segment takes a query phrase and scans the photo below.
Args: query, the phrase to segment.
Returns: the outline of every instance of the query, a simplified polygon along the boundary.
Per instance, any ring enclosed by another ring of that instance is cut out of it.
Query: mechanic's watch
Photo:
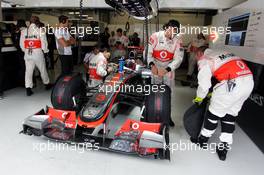
[[[197,97],[194,99],[193,98],[193,103],[200,105],[203,101],[203,98]]]

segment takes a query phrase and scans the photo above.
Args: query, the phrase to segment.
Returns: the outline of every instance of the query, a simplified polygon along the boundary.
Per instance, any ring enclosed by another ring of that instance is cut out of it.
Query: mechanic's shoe
[[[175,125],[175,124],[171,118],[170,117],[169,125],[170,127],[174,127]]]
[[[193,143],[198,144],[198,138],[196,138],[190,137],[190,141]]]
[[[26,88],[26,92],[27,96],[29,96],[33,95],[33,90],[32,92],[31,88]]]
[[[217,146],[216,151],[220,160],[225,161],[226,160],[226,156],[229,149],[229,145],[227,143],[223,142],[221,143]]]
[[[3,100],[4,99],[4,95],[1,91],[0,93],[0,100]]]
[[[53,86],[53,84],[49,84],[51,83],[47,84],[46,83],[45,88],[46,90],[50,90]]]
[[[196,144],[200,146],[202,148],[206,147],[207,143],[209,139],[209,137],[206,137],[201,135],[197,138],[192,138],[191,136],[190,140],[191,142]]]

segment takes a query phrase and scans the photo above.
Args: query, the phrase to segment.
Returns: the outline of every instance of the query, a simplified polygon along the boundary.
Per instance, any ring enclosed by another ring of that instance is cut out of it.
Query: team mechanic
[[[89,62],[89,87],[95,87],[99,85],[103,82],[104,77],[111,72],[112,72],[113,69],[111,67],[107,67],[108,61],[111,55],[108,49],[106,48],[102,49],[101,49],[99,53],[93,57],[91,59]]]
[[[181,38],[177,34],[180,28],[180,25],[178,21],[174,20],[170,20],[167,24],[164,25],[164,31],[160,31],[155,33],[151,35],[149,42],[148,58],[147,59],[148,63],[151,68],[151,69],[153,76],[153,83],[158,84],[162,82],[167,85],[171,88],[173,80],[174,80],[174,70],[178,68],[180,65],[183,59],[183,53],[182,42]],[[174,126],[174,123],[171,118],[169,122],[170,126]]]
[[[41,29],[37,27],[37,24],[40,23],[39,18],[36,16],[32,16],[30,19],[30,26],[27,28],[21,31],[20,44],[21,50],[25,53],[24,58],[26,67],[25,78],[25,82],[26,92],[27,96],[31,96],[33,94],[32,90],[33,84],[32,80],[35,67],[36,65],[39,70],[41,75],[42,80],[45,85],[46,90],[49,90],[52,86],[50,83],[46,68],[44,56],[44,53],[48,53],[49,51],[47,47],[47,42],[46,35],[41,32]]]
[[[250,95],[253,89],[254,85],[253,77],[251,71],[242,59],[234,54],[223,51],[218,51],[209,49],[203,46],[198,49],[196,56],[198,60],[199,71],[198,76],[198,81],[199,85],[197,91],[197,96],[194,100],[194,102],[200,104],[207,95],[208,91],[211,86],[211,77],[215,77],[219,83],[214,86],[209,107],[209,110],[206,115],[203,128],[202,129],[198,140],[191,138],[191,141],[200,144],[200,146],[204,146],[215,131],[217,127],[218,120],[222,121],[221,122],[221,133],[220,138],[221,144],[217,148],[217,152],[220,160],[225,160],[228,151],[233,141],[233,133],[235,129],[235,120],[245,101]]]
[[[189,45],[187,51],[187,52],[191,53],[189,55],[188,65],[187,80],[192,80],[192,76],[196,67],[197,61],[195,57],[196,55],[196,51],[199,47],[207,45],[206,44],[206,40],[203,34],[204,33],[199,33],[201,34],[198,34],[196,38],[194,38],[192,42]]]

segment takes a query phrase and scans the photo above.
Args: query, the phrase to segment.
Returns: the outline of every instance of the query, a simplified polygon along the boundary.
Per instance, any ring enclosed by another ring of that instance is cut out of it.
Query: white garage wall
[[[264,37],[263,33],[264,29],[264,11],[263,0],[250,0],[246,2],[239,5],[220,14],[216,15],[213,19],[213,26],[226,26],[228,23],[228,19],[237,16],[242,15],[246,13],[250,13],[249,23],[248,26],[245,44],[245,46],[233,46],[225,45],[225,35],[220,36],[220,37],[216,43],[210,45],[212,48],[229,50],[230,51],[250,61],[262,64],[264,64]],[[257,16],[260,17],[260,20],[257,20],[255,15],[253,14],[258,14]]]

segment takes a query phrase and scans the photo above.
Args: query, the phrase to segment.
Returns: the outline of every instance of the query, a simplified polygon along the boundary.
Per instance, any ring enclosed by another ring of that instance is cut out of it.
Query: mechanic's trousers
[[[191,76],[193,73],[195,69],[195,67],[197,63],[195,56],[195,53],[194,52],[190,52],[188,63],[188,71],[187,75]]]
[[[157,75],[153,75],[152,78],[152,84],[164,84],[168,85],[172,90],[173,81],[174,83],[174,78],[175,74],[174,71],[172,71],[168,73],[163,77],[158,77]]]
[[[228,88],[227,81],[222,82],[217,84],[214,88],[207,115],[205,119],[204,126],[200,134],[206,137],[211,137],[215,131],[217,127],[218,120],[221,120],[222,132],[220,136],[220,141],[225,142],[232,145],[233,140],[232,136],[235,129],[235,122],[236,118],[244,103],[250,95],[252,91],[254,86],[253,78],[250,74],[249,76],[240,77],[232,80],[236,85],[231,90]]]
[[[59,56],[61,63],[61,75],[64,75],[71,74],[73,70],[74,65],[73,64],[73,56],[71,55],[60,55],[60,58]]]
[[[220,120],[221,124],[221,134],[219,138],[221,142],[225,142],[229,144],[232,144],[233,140],[233,133],[235,130],[235,121],[236,117],[228,114],[225,117],[221,118],[213,114],[209,111],[208,112],[205,119],[203,129],[201,130],[201,134],[202,136],[210,138],[214,133],[218,125],[218,120]]]
[[[25,59],[26,70],[25,75],[25,87],[27,88],[31,88],[33,87],[33,83],[32,78],[33,80],[33,74],[35,67],[36,66],[40,72],[43,83],[44,84],[46,85],[50,83],[46,68],[44,57],[34,57],[36,58],[29,59]]]

